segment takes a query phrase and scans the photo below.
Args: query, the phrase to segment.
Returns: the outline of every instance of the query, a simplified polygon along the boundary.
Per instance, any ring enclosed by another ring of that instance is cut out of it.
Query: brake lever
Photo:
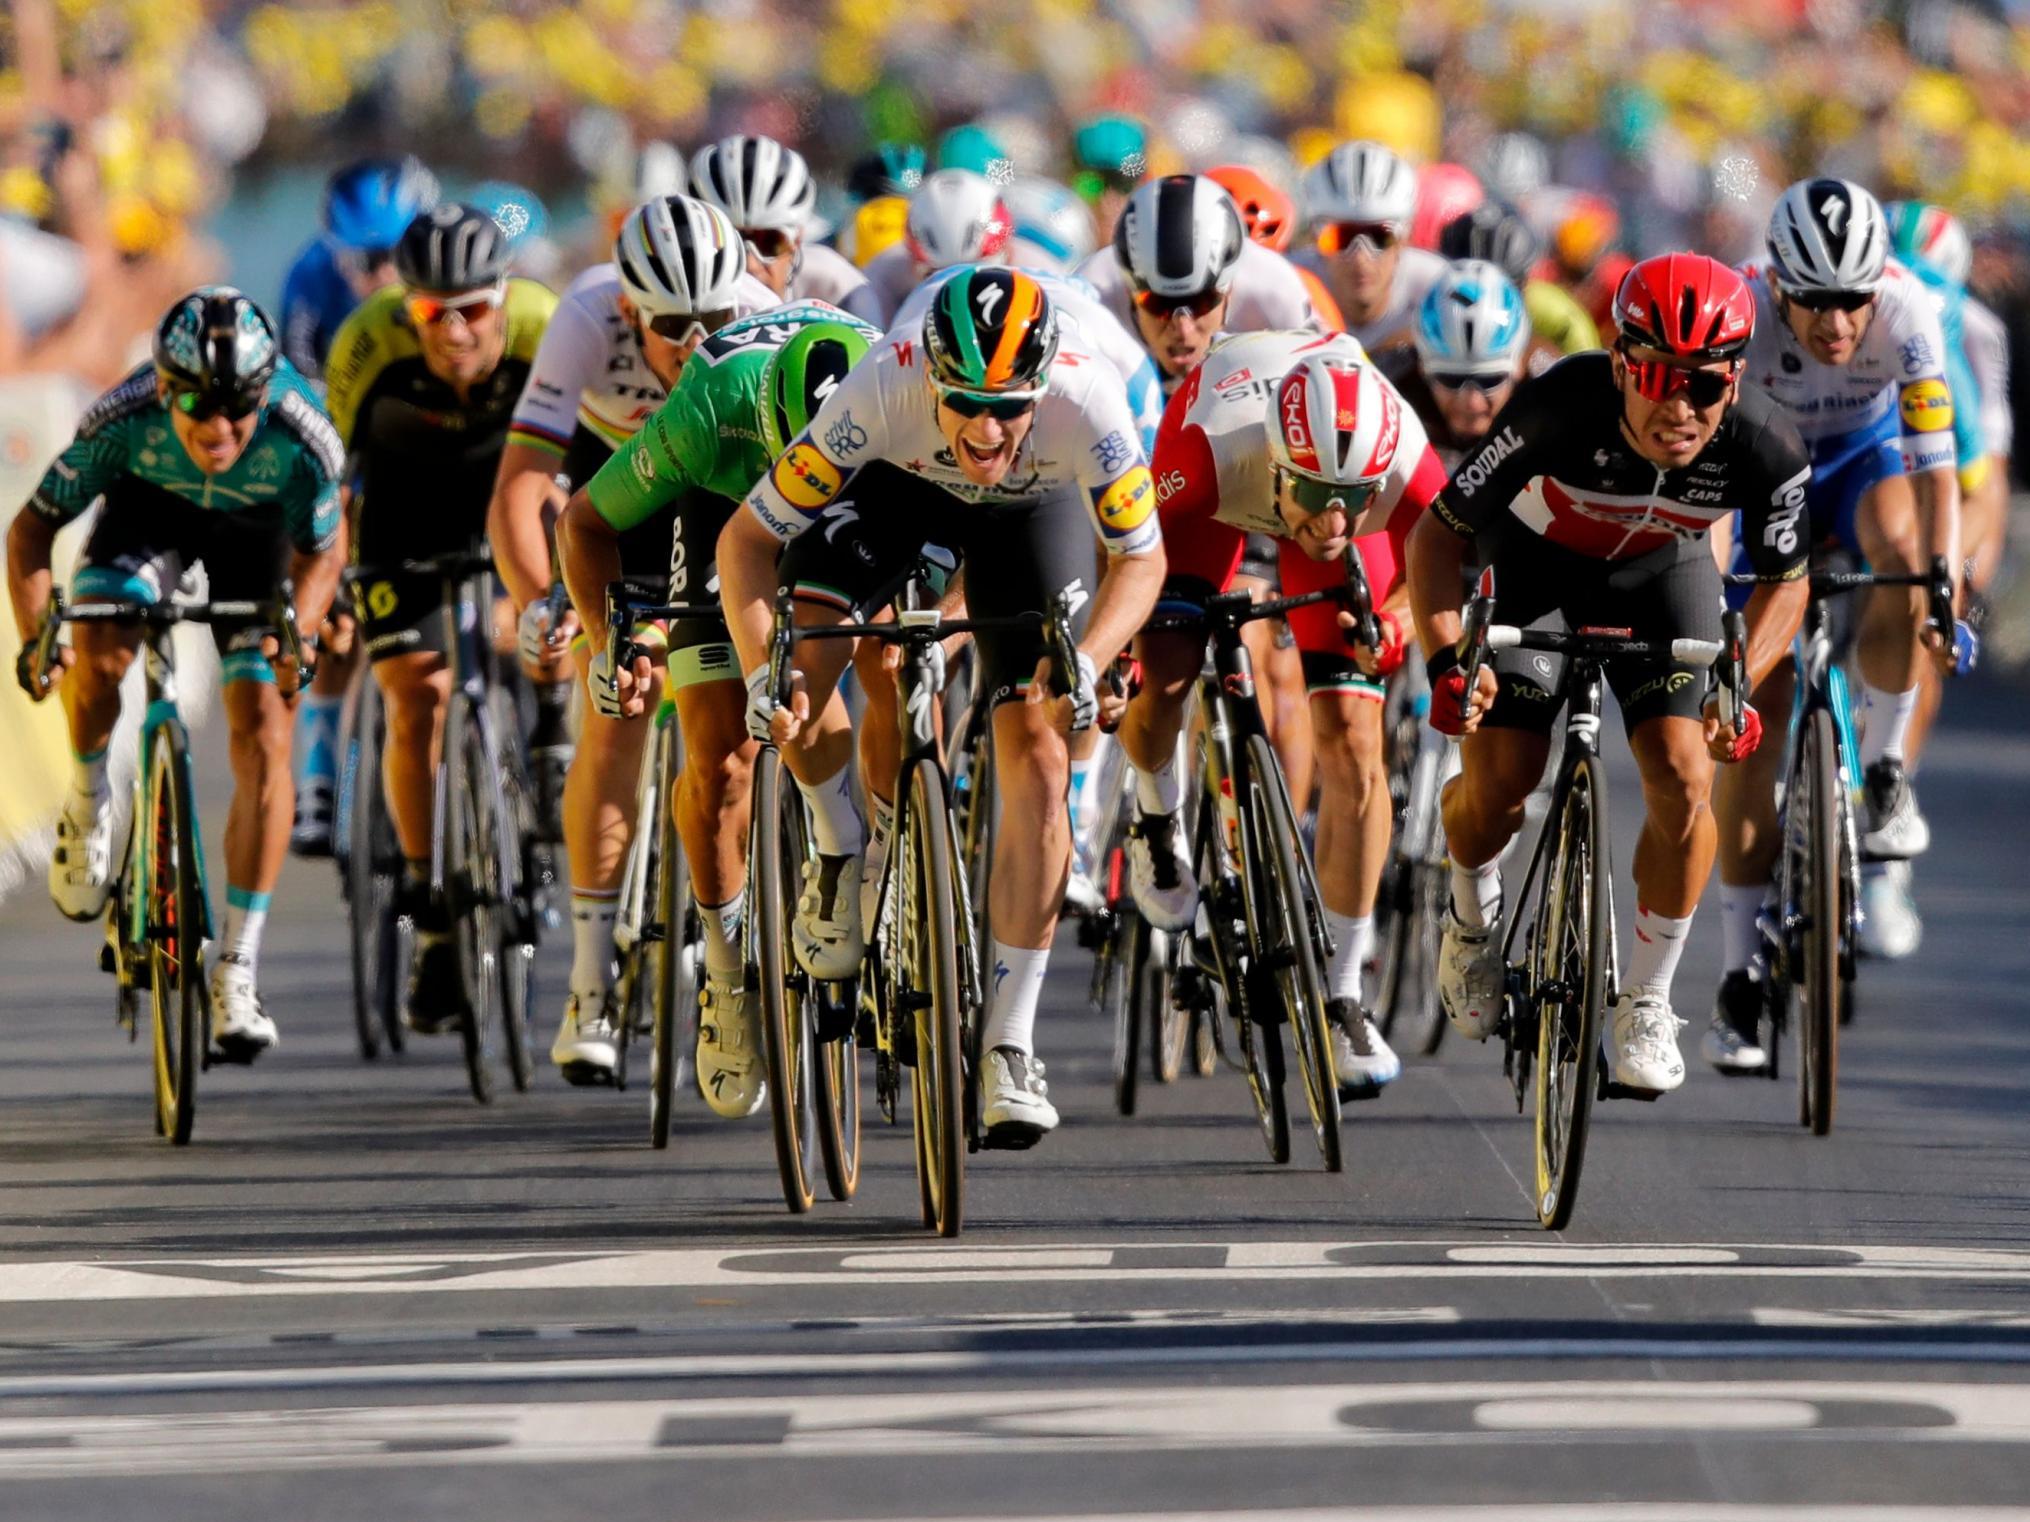
[[[1747,704],[1746,623],[1744,614],[1739,609],[1729,609],[1723,617],[1724,647],[1719,689],[1719,709],[1721,723],[1738,735],[1742,732]]]
[[[1346,576],[1342,595],[1347,609],[1353,615],[1355,641],[1378,656],[1383,648],[1379,621],[1373,606],[1372,592],[1358,550],[1350,540],[1341,557]]]

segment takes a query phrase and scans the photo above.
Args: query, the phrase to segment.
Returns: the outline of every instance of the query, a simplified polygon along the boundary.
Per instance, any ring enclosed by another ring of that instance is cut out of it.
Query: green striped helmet
[[[1042,390],[1059,345],[1056,314],[1041,284],[1031,274],[1009,267],[975,265],[962,268],[940,287],[925,318],[924,343],[930,376],[937,385],[953,391],[985,396],[1032,396]]]
[[[870,350],[870,339],[856,327],[837,321],[818,321],[801,327],[768,359],[761,377],[760,423],[763,440],[771,458],[780,456],[809,422],[854,364]]]

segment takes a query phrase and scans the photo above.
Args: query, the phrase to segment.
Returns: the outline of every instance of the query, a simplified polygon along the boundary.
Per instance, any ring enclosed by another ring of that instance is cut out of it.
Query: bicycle
[[[395,574],[439,578],[451,688],[433,787],[429,895],[446,913],[458,955],[464,1007],[460,1030],[469,1086],[476,1101],[489,1104],[494,1096],[492,1070],[495,1017],[504,1032],[505,1063],[516,1091],[527,1091],[533,1078],[529,1016],[532,966],[538,935],[525,836],[534,805],[516,745],[503,743],[502,732],[512,708],[492,642],[492,560],[483,552],[463,550],[379,567],[359,567],[355,578],[361,600],[371,604],[374,579]]]
[[[1393,821],[1390,852],[1376,898],[1372,1012],[1385,1037],[1398,1046],[1427,1055],[1435,1053],[1448,1026],[1437,993],[1437,970],[1443,918],[1449,887],[1440,799],[1444,783],[1459,769],[1458,747],[1428,725],[1429,686],[1421,663],[1407,661],[1389,687],[1384,720]]]
[[[1816,570],[1810,574],[1811,598],[1793,647],[1794,687],[1782,792],[1776,906],[1763,931],[1769,976],[1763,980],[1764,1072],[1772,1080],[1779,1078],[1779,1056],[1794,997],[1798,1009],[1799,1123],[1818,1137],[1830,1134],[1836,1105],[1839,1030],[1851,1012],[1859,920],[1860,858],[1854,797],[1860,778],[1850,759],[1858,753],[1847,679],[1837,660],[1829,609],[1831,597],[1881,586],[1922,587],[1927,595],[1929,624],[1949,640],[1953,637],[1952,590],[1945,557],[1935,557],[1926,572],[1901,574]],[[1754,585],[1753,576],[1728,575],[1729,586]]]
[[[339,768],[333,836],[334,855],[348,914],[355,1027],[362,1059],[375,1060],[383,1048],[400,1055],[406,1045],[399,1012],[404,943],[399,903],[402,860],[380,771],[387,728],[380,693],[367,662],[361,661],[347,689],[340,715]],[[354,574],[349,568],[340,595]]]
[[[139,734],[141,762],[136,774],[127,842],[108,908],[108,933],[100,966],[116,976],[118,1017],[133,1040],[137,1035],[139,992],[148,991],[151,1013],[156,1132],[175,1145],[188,1145],[194,1129],[198,1075],[222,1056],[211,1049],[204,944],[213,930],[188,731],[180,715],[172,634],[177,624],[257,620],[271,627],[299,670],[299,692],[315,673],[299,637],[287,584],[273,601],[168,601],[160,603],[102,599],[68,605],[57,587],[27,663],[28,678],[45,692],[63,623],[103,622],[141,625],[145,707]]]
[[[1565,747],[1554,776],[1550,806],[1501,945],[1508,983],[1499,1027],[1504,1041],[1504,1075],[1511,1080],[1520,1114],[1534,1069],[1535,1208],[1541,1226],[1554,1231],[1568,1225],[1575,1207],[1594,1097],[1654,1100],[1657,1093],[1615,1084],[1602,1057],[1604,1009],[1617,978],[1606,777],[1598,746],[1604,665],[1621,657],[1647,658],[1709,668],[1726,654],[1721,680],[1722,721],[1739,729],[1745,700],[1745,633],[1739,612],[1726,614],[1723,641],[1638,639],[1627,629],[1539,630],[1492,624],[1493,598],[1478,594],[1467,605],[1461,642],[1466,690],[1471,693],[1488,652],[1515,648],[1562,655],[1569,661],[1555,699],[1567,705]],[[1519,912],[1536,889],[1533,915]],[[1515,941],[1528,923],[1519,957]]]

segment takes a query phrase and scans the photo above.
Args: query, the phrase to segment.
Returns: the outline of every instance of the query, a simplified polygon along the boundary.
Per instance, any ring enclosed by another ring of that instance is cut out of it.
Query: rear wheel
[[[534,1058],[530,1031],[533,970],[537,938],[537,911],[525,865],[530,859],[523,842],[535,825],[535,804],[525,775],[517,763],[489,773],[496,778],[494,804],[497,833],[492,856],[493,874],[490,889],[500,904],[499,974],[501,981],[501,1018],[507,1066],[516,1091],[527,1092],[533,1082]],[[489,755],[499,757],[500,751],[488,746]]]
[[[1817,1136],[1832,1130],[1836,1097],[1838,1042],[1843,986],[1840,963],[1842,912],[1836,752],[1831,714],[1815,709],[1804,728],[1790,806],[1794,822],[1793,849],[1797,854],[1795,903],[1801,914],[1798,1003],[1800,1119]]]
[[[1137,947],[1146,955],[1147,923],[1137,912],[1122,912],[1116,916],[1108,941],[1100,950],[1099,1001],[1101,1012],[1112,1028],[1114,1093],[1118,1113],[1125,1117],[1135,1114],[1138,1093],[1142,1005],[1135,995]]]
[[[788,950],[806,855],[803,799],[775,748],[764,746],[754,766],[749,885],[755,919],[753,931],[772,1124],[779,1174],[785,1200],[792,1214],[808,1211],[814,1202],[813,1177],[817,1170],[817,1124],[812,1087],[814,1050],[812,984]]]
[[[495,1095],[492,1062],[501,983],[499,963],[504,917],[497,891],[497,780],[480,733],[484,711],[475,708],[465,717],[454,774],[450,779],[446,893],[459,963],[465,1014],[461,1027],[463,1055],[472,1094],[479,1103],[490,1103]]]
[[[1541,890],[1531,942],[1531,997],[1536,1002],[1537,1034],[1534,1131],[1537,1217],[1545,1229],[1564,1229],[1575,1207],[1596,1082],[1609,947],[1610,918],[1601,763],[1589,755],[1575,766],[1559,820],[1556,850]]]
[[[860,1153],[860,1098],[858,1086],[858,1045],[853,1025],[857,1002],[853,984],[836,984],[823,987],[822,997],[842,1001],[832,1014],[846,1027],[836,1034],[824,1031],[816,1044],[813,1088],[816,1101],[818,1136],[828,1191],[836,1201],[850,1201],[857,1189]]]
[[[155,1107],[158,1132],[178,1146],[189,1143],[195,1119],[197,1077],[204,1063],[208,1033],[202,949],[206,912],[199,875],[197,824],[187,757],[188,736],[180,722],[172,720],[154,731],[149,744],[149,777],[146,798],[145,915],[154,1034]]]
[[[661,955],[654,961],[650,1055],[650,1138],[652,1147],[662,1149],[668,1146],[673,1099],[689,1070],[697,1009],[694,970],[698,964],[690,902],[689,876],[681,840],[675,826],[674,795],[677,774],[674,740],[666,757],[658,829],[659,837],[656,916],[663,935]]]
[[[1272,1016],[1263,1001],[1274,1002],[1265,979],[1250,976],[1239,966],[1246,926],[1231,912],[1233,895],[1223,852],[1217,845],[1219,810],[1207,806],[1200,811],[1195,859],[1201,891],[1210,896],[1207,917],[1211,930],[1210,945],[1219,988],[1217,998],[1229,1016],[1263,1139],[1274,1163],[1287,1163],[1290,1158],[1289,1116],[1284,1091],[1285,1068],[1279,1028],[1263,1018]],[[1206,1012],[1208,1030],[1213,1016]]]
[[[381,773],[383,726],[377,686],[369,673],[359,690],[340,783],[345,831],[343,864],[350,933],[353,1004],[361,1057],[371,1060],[383,1049],[402,1051],[402,1030],[399,1018],[401,939],[396,903],[402,859],[388,810]]]

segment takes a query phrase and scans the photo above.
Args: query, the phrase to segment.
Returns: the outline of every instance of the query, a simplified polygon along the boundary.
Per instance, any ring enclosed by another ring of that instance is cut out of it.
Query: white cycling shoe
[[[1329,1000],[1328,1012],[1338,1093],[1342,1102],[1376,1097],[1381,1089],[1401,1075],[1402,1064],[1367,1012],[1349,997]]]
[[[853,977],[858,971],[865,950],[860,915],[861,860],[858,856],[815,856],[805,863],[803,885],[794,920],[792,943],[797,961],[811,977],[829,981]]]
[[[1190,860],[1174,814],[1152,814],[1138,811],[1128,836],[1127,849],[1131,893],[1138,909],[1153,927],[1170,931],[1182,931],[1192,924],[1199,896]]]
[[[1909,862],[1899,860],[1865,866],[1862,874],[1858,948],[1864,956],[1882,960],[1898,960],[1916,953],[1922,941],[1923,926],[1910,892],[1911,870]]]
[[[1864,775],[1863,799],[1864,813],[1860,842],[1863,857],[1870,860],[1908,860],[1926,852],[1930,842],[1929,824],[1919,812],[1914,789],[1900,761],[1885,757],[1868,767]]]
[[[604,995],[569,994],[563,1018],[550,1052],[551,1060],[567,1083],[580,1087],[613,1083],[617,1066],[617,1021],[613,993],[609,990]]]
[[[981,1118],[988,1146],[1018,1150],[1032,1146],[1059,1123],[1058,1113],[1049,1099],[1044,1063],[1011,1047],[995,1047],[983,1057],[980,1074]]]
[[[104,911],[112,890],[111,843],[113,820],[110,796],[90,797],[71,789],[56,820],[56,842],[48,873],[48,888],[55,906],[65,917],[75,921],[91,921]]]
[[[265,1012],[257,992],[252,968],[232,955],[220,956],[211,972],[209,985],[212,1046],[224,1061],[246,1064],[279,1043],[275,1023]]]
[[[695,1056],[699,1089],[708,1106],[723,1118],[742,1118],[756,1113],[767,1096],[756,995],[741,981],[724,981],[708,972],[700,997],[700,1016]]]
[[[1444,915],[1438,973],[1440,1000],[1454,1029],[1469,1040],[1484,1041],[1493,1033],[1503,1008],[1506,980],[1497,925],[1490,924],[1476,930],[1464,925],[1449,905]]]
[[[1664,993],[1642,987],[1618,996],[1610,1008],[1612,1077],[1624,1087],[1661,1093],[1673,1091],[1683,1083],[1685,1072],[1677,1036],[1685,1023],[1675,1016]]]

